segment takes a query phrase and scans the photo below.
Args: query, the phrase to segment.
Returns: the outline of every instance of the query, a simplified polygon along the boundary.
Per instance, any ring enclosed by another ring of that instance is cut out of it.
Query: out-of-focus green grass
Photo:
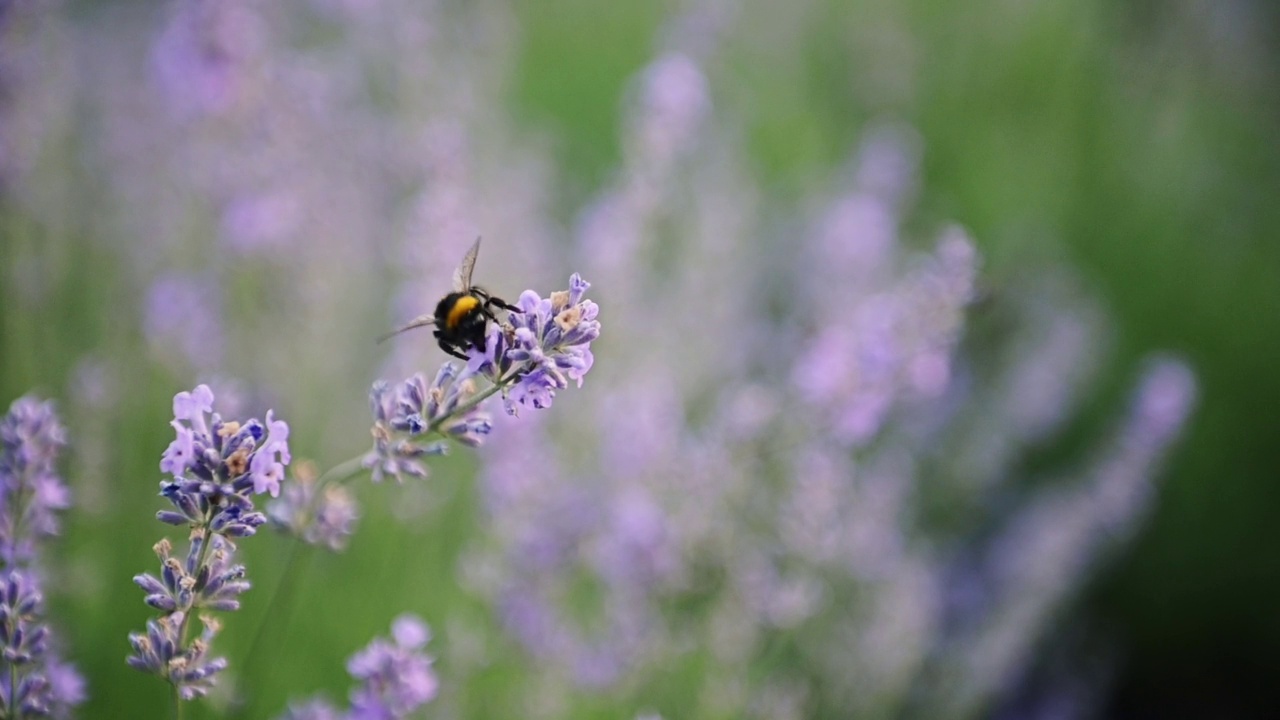
[[[1218,56],[1225,50],[1202,37],[1194,10],[1170,17],[1135,5],[1095,2],[816,2],[791,21],[805,41],[774,55],[767,43],[728,42],[713,89],[716,101],[734,109],[761,177],[783,193],[801,193],[814,176],[838,168],[867,119],[888,113],[916,125],[925,142],[921,224],[950,217],[968,226],[987,256],[992,291],[1026,259],[1063,250],[1105,298],[1118,326],[1118,369],[1155,347],[1185,352],[1201,378],[1202,402],[1187,440],[1171,459],[1156,513],[1133,549],[1093,591],[1090,613],[1122,639],[1127,659],[1119,690],[1122,703],[1199,707],[1228,696],[1244,704],[1270,691],[1264,670],[1280,644],[1280,572],[1268,559],[1277,544],[1274,517],[1280,506],[1275,428],[1280,427],[1280,203],[1280,149],[1275,45],[1253,60],[1263,66],[1239,77]],[[477,509],[468,460],[461,456],[441,463],[432,484],[444,499],[421,519],[406,525],[390,518],[396,487],[364,487],[362,525],[346,555],[306,554],[288,623],[267,628],[262,640],[279,646],[270,665],[251,666],[257,690],[244,716],[268,717],[290,697],[347,685],[342,661],[404,610],[481,625],[494,622],[458,588],[453,567]],[[146,550],[167,529],[153,521],[158,455],[167,443],[170,397],[191,384],[141,360],[116,393],[123,399],[109,426],[112,465],[97,469],[106,488],[101,506],[72,513],[58,553],[73,569],[54,581],[55,612],[93,686],[84,717],[137,717],[138,707],[163,708],[166,687],[123,666],[127,631],[140,629],[146,610],[128,578],[157,564]],[[554,0],[515,7],[523,41],[509,108],[532,132],[547,135],[564,170],[561,208],[574,208],[616,165],[620,99],[629,77],[649,59],[665,5]],[[9,305],[20,293],[3,272],[0,386],[6,401],[32,388],[56,396],[73,426],[78,402],[63,383],[83,354],[130,358],[141,345],[139,324],[109,249],[93,247],[91,228],[40,228],[5,210],[0,258],[5,264],[43,257],[37,274],[49,284],[30,305]],[[288,542],[266,533],[242,545],[255,585],[242,612],[229,619],[218,651],[238,661],[252,640],[290,551]],[[909,90],[867,104],[860,89],[902,57],[867,52],[860,28],[868,13],[889,14],[916,39]],[[513,717],[512,669],[499,662],[457,704],[466,717]],[[678,718],[679,679],[662,685],[653,706]],[[353,437],[351,446],[314,452],[321,464],[342,461],[365,442]],[[585,702],[573,717],[611,717],[609,708]],[[740,11],[745,23],[769,6],[758,1]],[[305,423],[295,423],[295,444],[307,447]],[[56,593],[70,583],[88,583],[87,593]],[[1116,389],[1129,378],[1113,372],[1107,385]],[[216,716],[198,703],[188,717]]]

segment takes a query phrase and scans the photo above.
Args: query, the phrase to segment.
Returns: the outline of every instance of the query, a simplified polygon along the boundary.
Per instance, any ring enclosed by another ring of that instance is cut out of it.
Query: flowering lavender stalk
[[[502,393],[507,414],[516,415],[519,404],[539,409],[551,406],[557,390],[566,388],[570,379],[576,380],[579,387],[595,361],[589,345],[600,335],[597,304],[583,297],[591,285],[576,273],[571,276],[569,290],[553,292],[546,300],[530,289],[521,294],[517,305],[520,309],[509,317],[510,328],[492,328],[483,354],[472,349],[468,369],[483,374],[498,387],[513,379],[514,385]]]
[[[214,394],[207,385],[199,385],[191,392],[180,392],[174,397],[174,426],[177,436],[164,453],[159,467],[174,477],[160,482],[161,493],[175,509],[158,511],[157,518],[166,524],[191,526],[190,544],[185,555],[179,558],[166,538],[153,547],[163,566],[159,577],[144,572],[133,579],[146,593],[146,603],[164,613],[147,624],[147,632],[129,635],[134,652],[126,661],[136,669],[163,677],[174,686],[175,703],[204,695],[213,686],[216,674],[227,666],[226,659],[208,657],[210,646],[221,625],[209,614],[198,615],[204,632],[189,642],[190,619],[196,611],[233,611],[239,608],[238,596],[250,588],[244,566],[234,562],[235,545],[232,538],[253,535],[267,517],[254,509],[251,495],[265,493],[278,496],[285,466],[291,459],[287,442],[289,427],[268,411],[265,425],[254,418],[245,422],[223,421],[212,409]]]
[[[363,466],[372,469],[375,482],[389,475],[401,481],[403,476],[426,477],[427,471],[420,458],[446,453],[449,438],[472,447],[479,446],[492,429],[492,416],[482,408],[485,401],[501,391],[507,414],[516,415],[521,405],[538,409],[550,407],[558,390],[568,387],[569,380],[576,380],[579,387],[594,361],[589,345],[600,335],[597,304],[584,298],[590,284],[575,273],[571,276],[568,290],[556,291],[546,300],[530,289],[523,293],[505,325],[490,328],[484,352],[471,348],[468,365],[460,371],[453,362],[446,362],[429,385],[419,372],[393,389],[384,380],[375,383],[369,397],[374,420],[374,449],[364,457]],[[481,391],[477,388],[477,379],[487,380],[491,386]]]
[[[37,540],[57,533],[56,511],[69,507],[70,494],[56,473],[55,463],[58,451],[65,443],[65,433],[50,402],[42,402],[28,396],[16,400],[0,424],[0,561],[3,569],[0,579],[0,717],[8,719],[42,716],[64,717],[85,698],[83,681],[73,667],[60,661],[50,647],[52,632],[44,622],[43,601],[36,564]]]
[[[371,643],[348,660],[347,668],[350,675],[362,683],[350,692],[351,704],[349,710],[340,710],[325,700],[317,698],[293,705],[281,716],[282,720],[397,720],[407,717],[436,696],[439,683],[432,667],[433,659],[421,651],[431,637],[428,626],[415,616],[405,613],[392,622],[392,639],[375,638]]]

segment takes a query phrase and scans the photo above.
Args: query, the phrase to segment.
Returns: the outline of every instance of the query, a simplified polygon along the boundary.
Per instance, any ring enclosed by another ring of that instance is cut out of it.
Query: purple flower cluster
[[[173,403],[175,439],[163,453],[159,468],[174,477],[160,483],[161,493],[176,509],[159,511],[156,518],[165,523],[191,526],[190,544],[183,560],[174,556],[168,539],[158,542],[154,549],[163,566],[159,577],[144,572],[133,579],[146,592],[146,603],[166,614],[148,623],[147,633],[129,635],[134,652],[127,662],[139,670],[160,675],[175,686],[184,700],[204,695],[226,663],[223,659],[206,660],[209,644],[219,628],[214,620],[201,616],[204,631],[201,637],[188,643],[186,637],[192,610],[232,611],[239,608],[238,596],[250,588],[244,565],[234,564],[235,538],[253,535],[267,517],[255,510],[251,495],[265,493],[278,497],[286,465],[292,460],[287,442],[289,427],[268,410],[265,425],[254,418],[243,422],[223,420],[213,409],[214,394],[207,385],[198,385],[193,391],[177,393]]]
[[[205,695],[214,686],[216,674],[225,669],[228,663],[225,658],[209,658],[208,653],[212,640],[220,629],[220,622],[206,614],[199,617],[204,630],[200,637],[188,644],[184,638],[189,620],[186,612],[176,612],[148,621],[146,634],[131,634],[129,639],[135,654],[126,659],[128,664],[138,670],[163,677],[178,689],[182,699],[189,700]]]
[[[372,469],[375,482],[389,476],[402,480],[404,476],[425,477],[428,471],[420,458],[446,453],[448,438],[474,448],[481,445],[494,426],[492,416],[482,408],[485,400],[500,391],[508,414],[515,415],[520,405],[541,409],[551,406],[557,390],[568,387],[570,379],[580,384],[595,362],[589,345],[599,336],[598,305],[584,297],[590,284],[575,273],[571,276],[569,290],[555,291],[545,300],[532,290],[526,290],[504,324],[491,326],[484,353],[472,348],[467,366],[460,370],[453,362],[444,363],[430,384],[420,372],[393,388],[385,381],[376,381],[370,393],[374,446],[364,459],[364,467]],[[482,391],[476,384],[481,377],[492,385]]]
[[[438,680],[432,667],[432,658],[421,651],[430,638],[429,628],[417,617],[405,614],[399,617],[392,623],[392,640],[377,638],[348,660],[347,671],[362,684],[351,693],[352,718],[400,718],[405,717],[434,698],[438,690]]]
[[[434,660],[422,651],[430,638],[428,626],[415,616],[406,613],[393,621],[391,639],[377,638],[347,661],[347,671],[361,684],[350,692],[350,710],[342,711],[321,698],[298,704],[292,704],[281,720],[398,720],[409,716],[436,696],[439,682],[432,666]]]
[[[514,385],[504,390],[504,405],[509,414],[515,415],[520,405],[539,409],[551,406],[557,390],[567,388],[569,380],[575,380],[580,388],[584,377],[595,361],[589,345],[600,335],[597,304],[583,297],[591,285],[576,273],[571,276],[569,289],[555,292],[545,299],[532,290],[523,292],[517,304],[519,312],[512,312],[508,319],[509,327],[493,327],[489,334],[485,353],[472,348],[468,369],[487,377],[497,385],[514,378]]]
[[[445,362],[429,385],[423,374],[417,373],[392,389],[387,382],[380,380],[374,383],[369,395],[374,424],[371,431],[374,438],[374,448],[364,457],[363,466],[372,469],[372,478],[376,483],[388,476],[402,482],[404,476],[427,477],[427,469],[420,459],[426,456],[443,455],[448,447],[442,437],[451,437],[472,447],[479,446],[492,427],[491,418],[476,401],[477,390],[473,374],[464,372],[460,377],[455,363]]]
[[[21,718],[36,717],[68,717],[71,709],[85,699],[84,681],[71,665],[61,662],[50,649],[51,631],[43,622],[43,597],[33,577],[20,571],[8,571],[0,590],[0,646],[3,653],[0,669],[0,712],[10,712],[3,717]]]
[[[272,411],[268,411],[266,428],[255,418],[246,422],[224,421],[216,413],[208,420],[206,414],[212,412],[213,393],[207,385],[199,385],[191,392],[177,393],[173,405],[175,419],[171,423],[178,435],[163,454],[160,469],[175,476],[161,483],[161,494],[174,505],[175,510],[158,511],[157,519],[172,525],[208,526],[213,532],[236,537],[250,536],[266,519],[264,514],[255,511],[250,495],[267,492],[278,497],[285,464],[291,461],[287,440],[289,430],[286,423],[274,419]]]
[[[24,396],[13,403],[0,424],[0,608],[0,712],[6,718],[64,717],[85,698],[84,683],[73,667],[60,661],[51,645],[52,632],[45,622],[37,559],[37,540],[57,533],[56,511],[69,507],[71,497],[56,472],[56,456],[67,439],[51,403]]]
[[[283,487],[281,495],[267,506],[267,514],[272,524],[311,545],[320,545],[334,551],[344,550],[359,515],[357,503],[350,491],[338,484],[321,484],[311,463],[301,463],[295,471],[292,480]]]
[[[29,396],[16,400],[0,424],[0,556],[7,567],[32,559],[38,539],[56,534],[58,525],[56,513],[70,506],[70,494],[57,474],[55,464],[58,452],[66,443],[65,431],[57,419],[52,403],[39,401]]]
[[[249,589],[245,567],[232,562],[236,546],[222,536],[215,534],[210,537],[207,550],[203,537],[193,537],[185,561],[172,557],[172,546],[166,538],[158,542],[153,549],[161,561],[163,568],[160,579],[148,573],[138,574],[133,580],[147,593],[145,603],[166,613],[185,612],[195,608],[224,611],[239,610],[238,596]]]

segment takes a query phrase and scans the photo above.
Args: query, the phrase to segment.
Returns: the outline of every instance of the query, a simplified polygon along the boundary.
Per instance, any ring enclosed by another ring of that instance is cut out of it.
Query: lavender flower
[[[313,699],[301,704],[293,704],[280,720],[397,720],[407,717],[434,698],[438,691],[439,681],[432,667],[433,659],[422,651],[430,637],[429,629],[422,619],[407,613],[393,621],[391,639],[377,638],[349,659],[347,665],[350,675],[362,683],[350,693],[351,708],[343,713],[323,699]]]
[[[399,617],[392,623],[392,640],[376,639],[349,659],[347,668],[352,677],[362,681],[362,685],[351,693],[352,719],[403,718],[434,698],[438,690],[438,680],[432,668],[432,658],[420,652],[430,638],[429,628],[416,616],[406,614]]]
[[[220,366],[222,359],[221,350],[224,346],[224,328],[219,306],[219,287],[212,277],[166,272],[156,277],[149,288],[144,309],[144,328],[147,339],[156,354],[176,367],[194,367],[208,370]]]
[[[595,361],[589,345],[600,335],[597,304],[583,297],[591,285],[576,273],[571,276],[569,290],[554,292],[545,300],[532,290],[523,292],[517,304],[520,310],[509,315],[509,327],[496,327],[491,329],[484,353],[472,348],[468,370],[483,374],[496,384],[505,382],[504,378],[515,377],[514,385],[504,391],[504,404],[508,414],[517,415],[517,406],[530,406],[538,409],[550,407],[557,390],[568,387],[568,380],[576,380],[579,387]]]
[[[67,508],[70,503],[70,494],[56,473],[55,461],[59,450],[66,444],[65,431],[58,421],[52,403],[28,396],[16,400],[0,424],[0,556],[8,568],[31,559],[35,540],[56,534],[58,528],[56,512]]]
[[[160,578],[146,573],[135,576],[134,580],[147,594],[145,603],[167,613],[200,608],[211,610],[232,611],[239,609],[239,602],[236,597],[249,589],[244,566],[232,564],[235,548],[231,541],[215,533],[210,539],[208,552],[203,537],[193,537],[185,561],[172,557],[172,546],[166,538],[158,542],[153,549],[161,561],[163,569]]]
[[[250,91],[252,75],[250,71],[262,50],[263,34],[262,21],[251,3],[237,2],[209,4],[198,2],[177,3],[170,21],[153,49],[154,72],[160,84],[172,97],[174,110],[185,116],[197,116],[205,113],[218,114],[229,111]]]
[[[244,566],[234,563],[235,544],[231,538],[251,536],[267,517],[255,510],[251,495],[267,493],[278,496],[285,466],[292,460],[288,446],[289,426],[268,410],[265,426],[255,418],[243,422],[223,420],[213,409],[214,394],[207,385],[198,385],[193,391],[177,393],[173,403],[175,439],[161,456],[160,468],[174,477],[160,483],[161,493],[176,509],[157,512],[157,519],[165,523],[191,526],[190,543],[182,560],[175,556],[169,540],[163,539],[153,547],[163,566],[159,576],[142,573],[133,579],[146,594],[145,602],[165,615],[148,623],[147,632],[129,635],[134,652],[126,661],[140,671],[161,675],[177,688],[180,699],[189,700],[206,694],[227,661],[205,657],[219,626],[213,619],[201,616],[204,632],[189,644],[186,637],[191,613],[196,610],[233,611],[239,608],[238,596],[250,588]]]
[[[422,374],[416,374],[399,385],[394,392],[384,380],[375,381],[370,393],[370,404],[374,419],[373,429],[374,447],[363,459],[364,467],[372,469],[372,480],[378,482],[388,475],[403,483],[403,476],[426,477],[428,471],[419,459],[425,456],[445,454],[448,445],[442,441],[423,442],[434,432],[433,425],[449,418],[448,412],[455,410],[465,392],[468,397],[474,393],[474,382],[454,382],[457,366],[447,361],[437,374],[433,383],[428,387]],[[487,432],[488,426],[481,423],[489,418],[476,407],[472,409],[471,420]],[[470,436],[478,442],[477,432]]]
[[[443,364],[430,385],[420,372],[393,388],[383,380],[375,383],[370,393],[374,446],[364,459],[364,467],[372,469],[375,483],[390,475],[401,482],[404,476],[425,477],[428,471],[421,461],[424,456],[445,454],[449,438],[471,447],[480,446],[493,427],[492,416],[483,409],[484,400],[501,391],[508,414],[515,415],[519,404],[540,408],[550,407],[557,390],[567,387],[570,379],[579,384],[595,362],[589,344],[599,336],[598,305],[583,297],[590,285],[576,273],[570,279],[570,288],[544,299],[531,289],[525,291],[505,324],[490,328],[484,353],[472,347],[467,366],[460,371],[452,361]],[[492,386],[482,391],[476,385],[480,377],[490,382]]]
[[[147,622],[147,632],[143,634],[130,634],[130,641],[135,654],[126,659],[128,664],[138,670],[163,677],[177,688],[182,699],[189,700],[205,695],[214,686],[216,674],[227,668],[226,658],[207,658],[210,644],[221,627],[217,620],[207,615],[199,616],[204,629],[201,636],[186,647],[185,634],[188,617],[184,612],[176,612]]]
[[[320,545],[335,551],[344,550],[358,516],[358,507],[352,494],[340,484],[319,484],[313,465],[302,462],[295,472],[293,480],[283,487],[281,496],[268,505],[267,513],[272,524],[312,545]]]
[[[56,473],[56,455],[67,440],[51,403],[28,396],[16,400],[0,423],[0,714],[9,719],[42,716],[64,717],[85,698],[84,683],[73,667],[60,661],[51,647],[52,632],[44,620],[43,601],[37,565],[37,540],[57,533],[56,511],[68,508],[71,496]]]
[[[207,385],[199,385],[191,392],[181,392],[174,397],[174,426],[177,436],[163,454],[160,469],[174,475],[173,480],[161,481],[161,493],[176,509],[157,512],[158,520],[175,525],[208,526],[216,533],[238,537],[251,535],[267,520],[261,512],[255,512],[250,495],[269,491],[274,496],[279,495],[279,482],[290,457],[287,444],[288,428],[286,423],[274,419],[272,410],[267,413],[267,431],[256,418],[245,422],[223,421],[216,413],[206,418],[212,411],[213,394]]]
[[[314,698],[301,703],[291,703],[289,707],[284,714],[280,716],[279,720],[343,720],[345,714],[324,698]]]

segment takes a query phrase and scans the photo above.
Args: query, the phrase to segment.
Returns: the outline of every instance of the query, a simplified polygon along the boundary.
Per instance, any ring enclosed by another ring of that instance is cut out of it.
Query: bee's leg
[[[490,296],[489,301],[487,302],[497,305],[502,308],[512,312],[520,312],[520,309],[516,306],[510,304],[500,298]]]
[[[451,355],[462,360],[469,362],[470,358],[464,354],[454,345],[442,341],[438,344],[442,350]]]

